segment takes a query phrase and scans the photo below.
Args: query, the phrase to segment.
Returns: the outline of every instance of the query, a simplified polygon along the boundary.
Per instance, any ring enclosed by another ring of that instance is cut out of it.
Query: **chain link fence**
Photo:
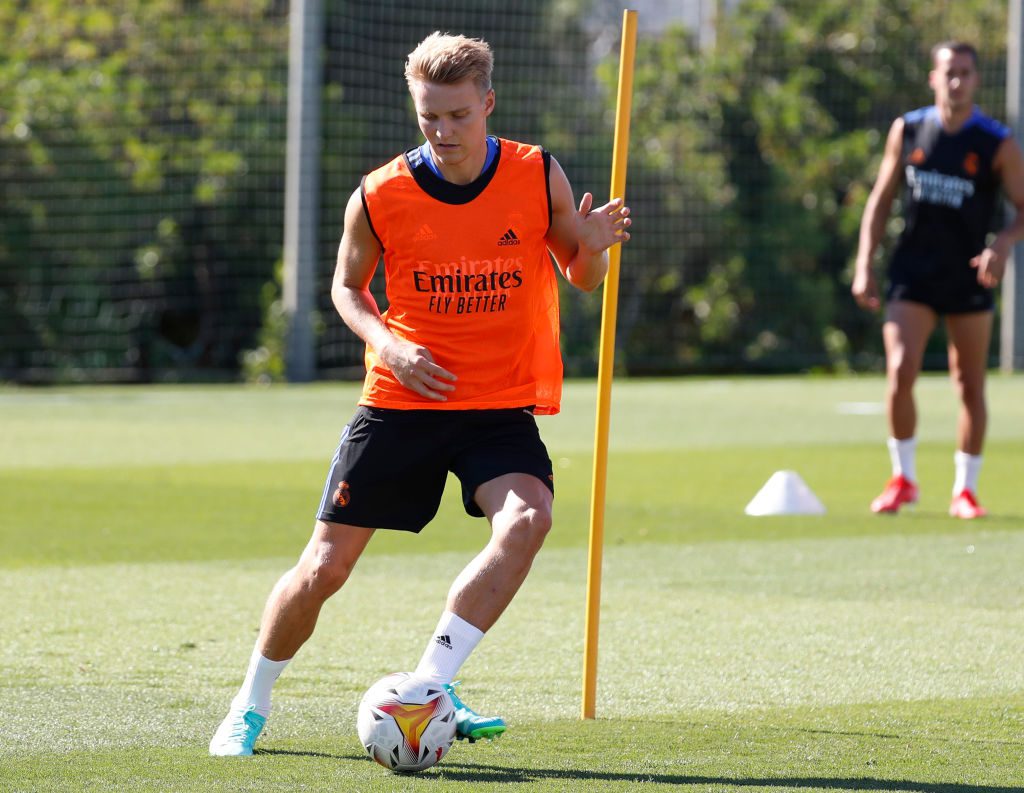
[[[21,382],[200,380],[279,377],[283,371],[281,288],[288,62],[288,3],[283,0],[129,0],[111,5],[71,0],[61,3],[7,2],[0,10],[0,379]],[[931,102],[927,79],[931,44],[954,35],[974,41],[982,51],[982,107],[999,119],[1004,108],[1006,0],[868,0],[858,5],[832,0],[659,1],[635,3],[641,14],[627,198],[635,214],[634,238],[623,254],[616,362],[624,375],[868,369],[880,362],[878,318],[858,312],[848,294],[860,212],[876,171],[886,131],[895,115]],[[321,378],[360,376],[363,347],[334,314],[328,295],[345,202],[363,174],[420,141],[402,71],[406,53],[436,29],[486,38],[496,52],[494,134],[544,145],[564,167],[578,195],[607,196],[621,3],[610,0],[452,0],[446,3],[324,0],[321,189],[317,279],[316,368]],[[595,371],[600,298],[563,291],[563,352],[570,375]],[[942,362],[941,338],[935,339],[928,360]],[[379,272],[372,288],[383,303]]]

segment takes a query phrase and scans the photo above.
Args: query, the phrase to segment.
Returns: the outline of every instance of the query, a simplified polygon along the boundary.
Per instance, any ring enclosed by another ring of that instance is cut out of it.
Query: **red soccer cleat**
[[[919,493],[917,485],[901,475],[891,477],[883,492],[871,504],[871,511],[875,513],[896,513],[903,504],[912,504],[918,501]]]
[[[962,519],[973,519],[983,517],[987,514],[987,510],[979,505],[975,496],[972,491],[968,489],[964,489],[958,495],[953,498],[949,510],[950,516]]]

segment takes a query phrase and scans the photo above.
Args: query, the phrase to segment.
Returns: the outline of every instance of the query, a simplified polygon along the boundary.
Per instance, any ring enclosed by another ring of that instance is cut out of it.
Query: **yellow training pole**
[[[601,576],[611,388],[614,363],[614,350],[621,244],[614,244],[609,251],[609,272],[604,282],[603,309],[600,342],[597,411],[592,490],[586,604],[586,617],[584,643],[584,681],[582,718],[587,719],[595,718],[596,683]],[[615,123],[610,199],[624,198],[625,191],[634,63],[637,29],[637,11],[624,10]]]

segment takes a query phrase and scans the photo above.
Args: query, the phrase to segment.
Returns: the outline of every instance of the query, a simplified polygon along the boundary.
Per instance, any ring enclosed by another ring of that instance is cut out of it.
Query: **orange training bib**
[[[388,308],[381,316],[394,334],[429,349],[436,363],[459,377],[446,402],[431,401],[403,387],[369,347],[366,353],[366,372],[361,405],[405,409],[491,409],[535,405],[537,414],[553,414],[559,411],[562,379],[557,282],[545,241],[551,215],[548,181],[549,156],[540,148],[502,139],[495,161],[471,185],[453,185],[436,176],[413,149],[367,175],[362,184],[364,205],[371,226],[383,248]]]

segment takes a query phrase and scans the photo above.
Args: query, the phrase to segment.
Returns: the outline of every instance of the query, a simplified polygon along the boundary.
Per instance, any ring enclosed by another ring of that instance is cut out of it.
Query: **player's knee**
[[[967,407],[976,411],[983,411],[985,408],[985,391],[983,382],[976,382],[966,378],[960,377],[955,377],[953,381],[955,390],[961,402]]]
[[[329,553],[326,548],[310,554],[302,566],[302,586],[312,595],[324,601],[338,591],[344,584],[348,578],[354,565],[339,555]]]
[[[502,545],[508,550],[517,553],[531,556],[539,550],[552,526],[552,517],[549,510],[536,508],[526,508],[499,516]]]
[[[898,358],[888,366],[888,376],[889,388],[892,393],[904,393],[909,392],[912,388],[916,379],[917,373],[917,368],[902,358]]]

